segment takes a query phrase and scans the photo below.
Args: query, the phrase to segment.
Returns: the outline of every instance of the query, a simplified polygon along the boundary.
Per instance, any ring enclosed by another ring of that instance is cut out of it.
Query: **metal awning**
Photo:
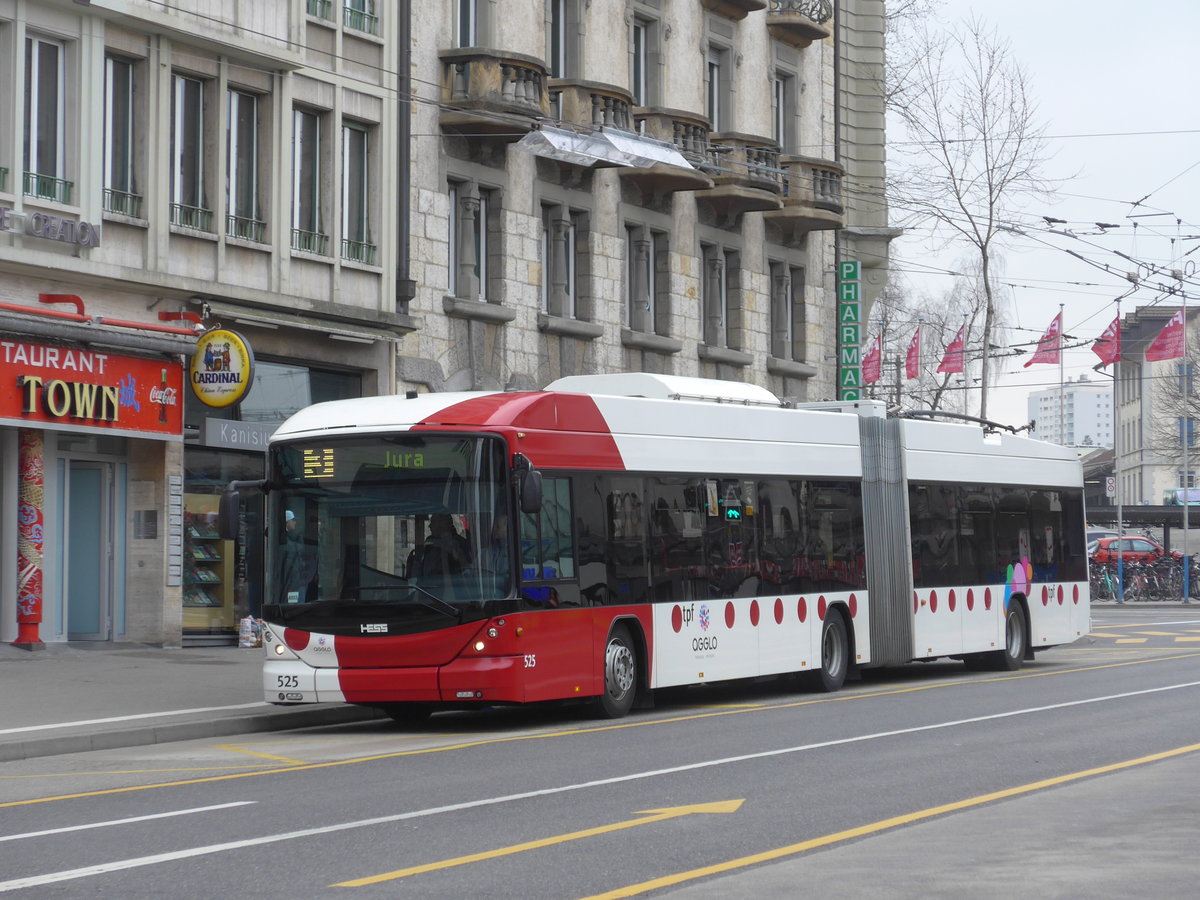
[[[365,343],[373,343],[377,341],[398,341],[406,331],[368,322],[359,323],[338,319],[331,319],[302,315],[285,310],[255,308],[206,298],[203,303],[216,318],[225,320],[227,324],[239,322],[265,328],[289,327],[303,330],[323,333],[333,338]]]
[[[584,134],[550,126],[544,126],[520,138],[515,147],[543,157],[583,167],[622,167],[647,168],[660,163],[687,169],[693,168],[674,145],[624,131],[600,129],[592,133]]]

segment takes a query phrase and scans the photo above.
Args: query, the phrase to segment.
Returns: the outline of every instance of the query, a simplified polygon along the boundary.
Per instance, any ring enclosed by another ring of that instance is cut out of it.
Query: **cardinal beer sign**
[[[249,344],[241,335],[227,329],[215,329],[201,335],[189,369],[189,379],[195,396],[205,405],[215,408],[225,408],[243,400],[252,386],[254,362],[254,356]]]

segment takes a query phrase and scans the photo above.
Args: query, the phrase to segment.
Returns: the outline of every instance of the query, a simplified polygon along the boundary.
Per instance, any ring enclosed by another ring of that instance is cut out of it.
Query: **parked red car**
[[[1101,563],[1114,562],[1119,555],[1126,561],[1134,561],[1142,563],[1151,563],[1169,553],[1156,541],[1146,537],[1108,537],[1099,539],[1092,553],[1092,560]],[[1175,559],[1181,559],[1181,554],[1171,551],[1170,556]]]

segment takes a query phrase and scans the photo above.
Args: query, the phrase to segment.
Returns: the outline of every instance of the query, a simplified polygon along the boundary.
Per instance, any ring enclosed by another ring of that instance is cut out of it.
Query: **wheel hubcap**
[[[626,645],[618,641],[613,641],[608,644],[606,655],[606,687],[609,695],[615,699],[623,698],[634,686],[634,667],[632,651]]]

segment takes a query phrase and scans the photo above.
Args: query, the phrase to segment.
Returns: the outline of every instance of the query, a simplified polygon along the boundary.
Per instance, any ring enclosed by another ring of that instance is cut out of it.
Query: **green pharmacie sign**
[[[860,400],[862,396],[861,347],[862,330],[861,315],[861,263],[857,261],[845,261],[838,264],[837,306],[838,322],[837,358],[838,400]]]

